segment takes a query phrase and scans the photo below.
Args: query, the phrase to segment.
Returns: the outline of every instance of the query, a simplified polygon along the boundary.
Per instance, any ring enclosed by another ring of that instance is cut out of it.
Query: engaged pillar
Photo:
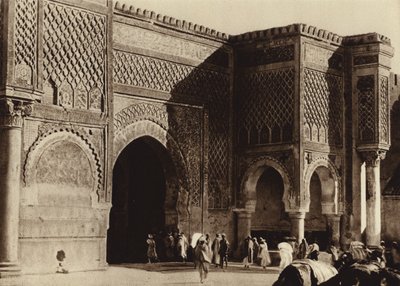
[[[9,99],[4,99],[0,101],[0,277],[19,275],[20,272],[18,258],[18,237],[19,215],[20,175],[21,149],[21,133],[23,116],[29,108],[20,101],[13,101]]]
[[[364,152],[363,155],[366,165],[366,230],[365,228],[366,236],[366,242],[367,246],[379,246],[381,239],[381,200],[380,177],[380,161],[385,158],[385,151],[372,151],[368,152]]]
[[[289,215],[291,223],[291,236],[293,236],[297,238],[298,242],[302,242],[301,241],[304,237],[304,226],[305,212],[289,212]]]
[[[327,215],[327,219],[330,232],[331,236],[330,238],[331,242],[334,242],[335,247],[339,247],[340,239],[340,215],[334,215],[336,214],[332,215]]]

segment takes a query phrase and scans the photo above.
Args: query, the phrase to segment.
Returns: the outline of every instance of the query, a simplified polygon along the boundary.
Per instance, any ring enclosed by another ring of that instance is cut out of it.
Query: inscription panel
[[[217,51],[218,47],[213,47],[200,44],[155,32],[145,29],[121,23],[115,22],[114,25],[113,39],[115,43],[122,45],[127,45],[132,47],[139,48],[175,56],[202,61],[206,60],[212,54]]]

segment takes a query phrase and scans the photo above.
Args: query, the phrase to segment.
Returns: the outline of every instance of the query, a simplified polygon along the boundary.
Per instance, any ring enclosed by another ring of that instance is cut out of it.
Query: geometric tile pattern
[[[389,106],[388,97],[389,97],[388,90],[388,77],[384,76],[380,76],[380,87],[379,91],[380,103],[380,126],[379,130],[380,136],[380,142],[385,143],[389,143],[389,121],[388,104]]]
[[[231,99],[229,92],[229,87],[227,84],[225,91],[221,93],[215,94],[209,99],[209,178],[209,195],[208,193],[209,202],[208,207],[211,209],[225,209],[229,207],[231,198],[229,183],[229,160],[230,154],[229,147],[230,137],[230,119],[229,108],[226,108],[230,105]]]
[[[44,46],[43,73],[44,81],[52,83],[58,89],[63,85],[69,85],[73,90],[73,94],[72,107],[83,108],[89,109],[90,106],[84,106],[81,104],[87,103],[91,104],[92,109],[101,110],[104,99],[105,89],[106,37],[106,17],[101,15],[75,8],[59,4],[51,3],[46,1],[44,7]],[[93,98],[81,98],[84,96],[88,97],[93,94]]]
[[[359,142],[375,142],[375,134],[376,125],[375,127],[376,117],[376,112],[374,94],[375,80],[374,75],[368,75],[364,76],[360,76],[357,81],[358,103],[358,120]]]
[[[228,82],[228,75],[218,72],[176,63],[121,51],[114,50],[114,68],[113,77],[115,83],[140,87],[172,93],[186,95],[194,97],[203,98],[226,92],[226,86]]]
[[[257,72],[243,75],[239,78],[240,109],[239,118],[239,143],[242,145],[247,145],[266,144],[284,142],[290,142],[292,138],[294,119],[294,93],[295,87],[294,85],[295,73],[293,68],[270,71]]]
[[[32,77],[36,70],[37,34],[37,0],[15,0],[15,29],[14,42],[15,52],[14,50],[15,58],[14,62],[15,66],[15,79],[20,84],[32,86]]]
[[[305,136],[305,140],[323,143],[328,143],[331,145],[341,145],[342,143],[343,102],[342,83],[342,77],[309,69],[305,69],[304,117],[305,121],[304,124]]]

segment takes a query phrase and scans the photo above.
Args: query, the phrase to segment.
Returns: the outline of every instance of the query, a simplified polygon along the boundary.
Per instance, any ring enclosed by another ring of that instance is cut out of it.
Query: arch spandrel
[[[249,212],[254,212],[256,205],[256,186],[260,177],[266,168],[271,167],[275,169],[280,175],[283,181],[284,187],[284,191],[283,195],[282,200],[284,204],[286,212],[298,211],[297,197],[294,192],[293,181],[288,172],[285,166],[277,160],[269,156],[259,158],[250,163],[249,166],[244,175],[241,182],[241,192],[242,200],[244,203],[244,208]]]

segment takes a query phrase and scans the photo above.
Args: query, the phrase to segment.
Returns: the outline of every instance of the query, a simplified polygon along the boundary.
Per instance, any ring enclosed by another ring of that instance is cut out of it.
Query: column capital
[[[289,218],[292,219],[304,219],[305,217],[306,212],[298,211],[294,212],[288,212]]]
[[[375,167],[379,165],[380,161],[385,159],[386,154],[386,150],[378,149],[376,150],[372,150],[364,151],[360,152],[362,157],[363,161],[365,161],[367,167]]]
[[[19,128],[22,127],[23,117],[30,115],[32,111],[32,102],[30,102],[14,99],[6,98],[2,98],[4,99],[0,99],[0,128],[8,127],[15,127]]]

